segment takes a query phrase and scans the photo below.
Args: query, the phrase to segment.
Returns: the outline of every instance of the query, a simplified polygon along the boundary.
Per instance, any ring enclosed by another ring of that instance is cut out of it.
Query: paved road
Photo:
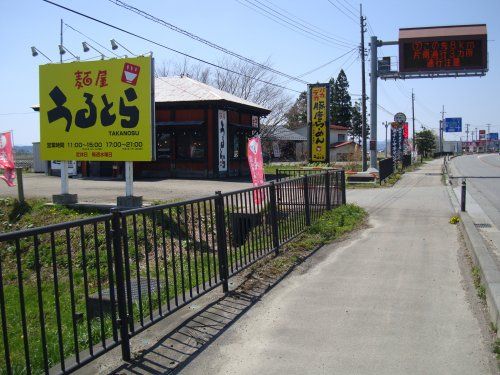
[[[357,238],[341,246],[333,244],[322,250],[328,255],[305,273],[294,273],[275,288],[186,367],[180,374],[460,374],[485,374],[493,372],[490,366],[488,349],[482,340],[481,327],[469,302],[469,294],[464,290],[457,227],[447,223],[453,211],[439,174],[441,163],[435,160],[416,172],[408,174],[392,189],[348,191],[348,200],[358,202],[370,212],[370,228]]]
[[[247,182],[221,181],[210,180],[166,179],[164,180],[143,180],[134,182],[134,195],[142,195],[145,201],[161,200],[165,201],[196,198],[213,194],[217,189],[224,192],[242,189],[252,186]],[[117,195],[125,195],[125,181],[119,181],[76,179],[69,179],[70,193],[77,193],[80,202],[115,204]],[[41,174],[27,173],[23,178],[26,197],[43,197],[51,199],[52,195],[60,193],[60,178]],[[10,188],[0,181],[0,196],[17,196],[17,187]]]
[[[452,159],[452,164],[457,174],[469,176],[485,176],[498,177],[495,179],[467,179],[467,187],[468,191],[494,223],[500,224],[500,154],[484,154],[482,155],[466,155]]]

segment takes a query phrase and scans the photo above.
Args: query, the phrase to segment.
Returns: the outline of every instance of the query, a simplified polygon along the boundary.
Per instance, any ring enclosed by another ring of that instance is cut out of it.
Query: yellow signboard
[[[310,139],[311,145],[311,162],[329,162],[328,144],[329,140],[328,117],[328,87],[325,85],[315,85],[310,87],[311,123],[311,135]]]
[[[152,75],[152,57],[147,57],[130,58],[60,64],[49,64],[40,66],[40,146],[42,159],[47,160],[123,161],[146,161],[153,159],[153,126],[154,116],[152,104],[153,100]]]

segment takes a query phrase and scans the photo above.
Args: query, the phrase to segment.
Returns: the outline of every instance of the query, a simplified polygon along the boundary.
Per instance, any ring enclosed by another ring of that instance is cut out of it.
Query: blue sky
[[[360,7],[352,0],[260,0],[254,4],[271,6],[290,17],[320,28],[322,34],[347,41],[347,47],[341,47],[292,31],[257,12],[247,0],[217,0],[149,1],[127,0],[126,2],[158,17],[240,54],[258,61],[270,60],[274,68],[291,75],[300,75],[348,52],[346,56],[303,78],[311,83],[326,81],[344,67],[350,83],[350,93],[361,94],[360,64],[356,54],[349,51],[359,43],[359,21],[346,10]],[[379,81],[379,103],[391,113],[404,112],[411,118],[411,91],[413,87],[416,97],[415,115],[417,132],[423,123],[429,128],[437,128],[441,110],[444,104],[447,117],[462,117],[464,123],[471,123],[471,128],[486,129],[486,124],[491,124],[491,132],[500,131],[498,116],[500,71],[497,66],[500,56],[497,46],[500,42],[500,0],[465,0],[417,1],[369,0],[362,3],[370,25],[367,40],[373,32],[382,40],[397,40],[399,27],[410,27],[486,23],[488,28],[489,71],[485,77],[475,78],[418,79],[402,81]],[[61,17],[68,26],[64,26],[64,45],[72,52],[82,58],[99,58],[98,53],[83,53],[81,45],[82,41],[89,42],[99,49],[89,38],[109,48],[109,40],[113,38],[136,54],[152,51],[157,64],[184,61],[184,57],[56,7],[40,0],[0,1],[0,38],[2,49],[2,63],[0,113],[0,131],[14,129],[15,144],[26,145],[39,140],[39,117],[29,107],[38,103],[38,65],[48,62],[43,56],[32,57],[30,47],[35,46],[55,62],[59,60],[58,49]],[[215,62],[225,57],[222,53],[121,8],[106,0],[69,1],[54,0],[59,4],[69,7],[198,57]],[[383,140],[385,131],[382,122],[391,121],[392,115],[378,109],[378,139]],[[391,56],[397,60],[397,47],[385,47],[379,51],[379,56]],[[286,86],[294,90],[304,90],[306,85],[289,81]],[[446,139],[455,139],[464,133],[446,135]],[[290,96],[297,96],[297,92],[289,91]],[[332,3],[338,6],[345,13],[340,12]]]

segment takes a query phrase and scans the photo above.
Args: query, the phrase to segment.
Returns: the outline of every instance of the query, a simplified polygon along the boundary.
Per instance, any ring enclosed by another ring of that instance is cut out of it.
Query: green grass
[[[60,320],[63,348],[62,356],[66,358],[89,347],[91,340],[98,348],[101,340],[112,337],[112,324],[110,314],[104,313],[102,322],[98,316],[88,322],[88,318],[84,278],[88,286],[87,294],[97,293],[100,280],[102,289],[109,288],[108,265],[111,248],[106,241],[106,225],[102,222],[55,233],[51,239],[50,234],[39,235],[37,248],[31,238],[19,240],[20,253],[16,251],[15,243],[0,243],[0,253],[9,340],[10,356],[14,374],[26,373],[24,358],[24,338],[22,328],[21,298],[18,280],[22,279],[24,296],[28,346],[33,373],[43,373],[41,318],[45,328],[49,366],[53,366],[60,361],[60,349],[58,343],[58,320]],[[184,293],[189,299],[190,290],[209,280],[218,270],[217,250],[212,242],[212,235],[216,232],[214,216],[205,207],[195,205],[192,210],[187,208],[172,209],[171,213],[139,215],[134,223],[132,217],[127,218],[127,234],[128,264],[132,279],[147,277],[147,272],[161,283],[161,292],[155,291],[149,296],[143,296],[142,305],[134,301],[132,313],[136,326],[141,317],[147,321],[151,313],[176,296],[182,302]],[[365,215],[364,211],[353,205],[339,207],[322,215],[317,221],[295,240],[284,246],[285,251],[318,246],[331,240],[354,228]],[[47,206],[43,200],[28,200],[29,208],[11,222],[8,218],[8,212],[19,211],[14,200],[4,199],[0,201],[2,207],[2,229],[15,230],[97,215],[94,211],[83,212],[59,206]],[[228,247],[228,262],[233,266],[245,264],[268,251],[272,242],[268,210],[266,206],[261,212],[261,224],[251,230],[245,243],[238,248]],[[285,212],[278,223],[280,231],[297,232],[296,222],[305,222],[304,214],[300,212],[290,213]],[[0,373],[5,373],[4,344],[0,339]],[[54,278],[54,263],[58,280],[56,293]],[[16,266],[18,256],[20,260],[21,275]],[[56,313],[56,302],[60,307],[60,318]],[[72,272],[74,284],[70,286],[70,272]],[[44,314],[40,317],[39,304],[43,307]],[[232,210],[228,208],[225,215],[227,220]],[[70,297],[72,287],[74,292],[74,302]],[[42,281],[38,290],[37,276]],[[173,246],[170,240],[172,236],[175,240]],[[69,252],[66,246],[69,237]],[[229,243],[231,233],[227,233]]]

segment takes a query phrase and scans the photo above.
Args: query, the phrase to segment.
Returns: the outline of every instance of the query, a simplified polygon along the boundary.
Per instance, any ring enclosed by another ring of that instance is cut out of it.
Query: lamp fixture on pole
[[[40,54],[45,57],[45,58],[51,62],[54,62],[51,59],[42,52],[39,50],[34,46],[32,46],[31,49],[32,56],[35,57],[39,55],[37,54]]]
[[[61,44],[57,47],[59,47],[59,53],[61,56],[65,54],[66,52],[70,53],[78,62],[80,59],[80,57],[75,55],[71,51]]]
[[[105,56],[102,52],[98,50],[90,44],[89,43],[84,41],[85,42],[82,42],[83,51],[86,52],[90,51],[90,49],[92,49],[99,53],[101,55],[101,59],[104,60]]]
[[[132,55],[134,55],[134,53],[133,53],[121,44],[119,43],[114,39],[113,38],[110,42],[112,47],[112,50],[114,50],[118,49],[119,46],[126,50],[126,51]]]

